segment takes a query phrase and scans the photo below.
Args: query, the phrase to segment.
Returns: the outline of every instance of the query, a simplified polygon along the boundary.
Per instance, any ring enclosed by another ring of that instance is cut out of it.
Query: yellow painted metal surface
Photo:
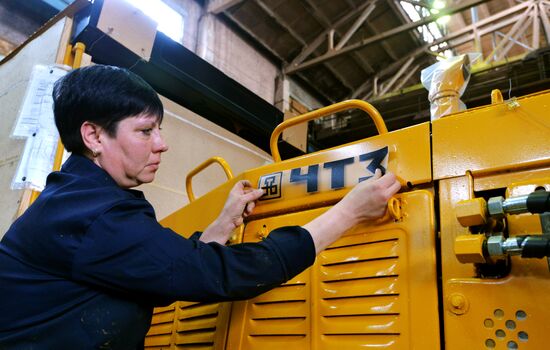
[[[461,235],[456,238],[454,244],[454,253],[458,260],[463,263],[485,263],[486,261],[483,255],[483,244],[486,239],[485,235],[479,234],[470,234],[466,235]]]
[[[360,178],[371,176],[374,171],[367,168],[375,162],[384,163],[379,157],[387,157],[387,168],[397,175],[403,187],[420,185],[431,182],[429,123],[424,123],[415,126],[387,133],[324,151],[309,154],[248,171],[244,174],[251,182],[261,187],[268,187],[265,181],[267,176],[273,174],[275,178],[274,183],[281,188],[280,192],[275,191],[262,199],[255,211],[256,215],[265,215],[275,212],[292,211],[322,206],[333,203],[347,193],[352,187],[358,183]],[[343,171],[344,176],[343,181],[345,186],[333,188],[332,184],[335,179],[333,168],[329,168],[329,163],[349,160]],[[293,171],[298,172],[302,175],[313,173],[317,176],[317,186],[314,191],[308,187],[307,181],[291,181]]]
[[[475,173],[479,173],[531,167],[539,167],[550,166],[549,148],[550,130],[550,104],[549,91],[529,95],[516,99],[517,104],[505,103],[476,108],[452,115],[432,122],[433,172],[434,180],[464,175],[469,170]]]
[[[376,224],[359,226],[349,232],[319,255],[313,266],[285,284],[252,300],[234,303],[231,319],[227,349],[279,349],[283,347],[290,349],[351,349],[368,348],[391,349],[434,349],[439,347],[439,326],[437,310],[437,300],[433,198],[429,191],[414,191],[398,196],[402,206],[403,218],[399,222],[390,219]],[[270,230],[285,225],[302,225],[323,212],[328,208],[320,208],[311,210],[254,220],[245,227],[244,242],[258,241],[264,229]]]
[[[361,179],[372,175],[373,166],[382,166],[396,173],[404,189],[390,205],[392,214],[371,224],[356,227],[319,255],[313,266],[282,286],[251,300],[229,304],[200,304],[180,302],[165,309],[158,309],[146,344],[152,349],[327,349],[440,349],[439,328],[443,328],[445,349],[546,349],[545,339],[550,307],[550,274],[546,260],[511,258],[507,266],[495,272],[486,268],[495,262],[483,259],[483,239],[492,234],[516,235],[541,233],[542,227],[540,215],[507,215],[504,223],[488,217],[484,205],[489,197],[500,195],[507,197],[527,194],[538,188],[550,189],[549,91],[503,102],[494,96],[493,105],[470,110],[437,120],[429,123],[378,135],[367,139],[246,171],[163,220],[162,224],[186,236],[203,229],[216,218],[234,182],[245,178],[267,193],[234,241],[259,241],[279,226],[304,224],[337,202]],[[441,265],[437,270],[436,252]]]
[[[550,301],[547,297],[550,292],[550,273],[546,259],[523,259],[517,255],[510,259],[510,269],[501,276],[482,276],[478,270],[481,265],[461,264],[453,252],[456,239],[469,236],[478,244],[483,235],[474,234],[460,224],[456,218],[451,215],[453,203],[471,197],[467,176],[439,181],[441,237],[442,274],[443,286],[445,343],[447,349],[546,349],[547,322],[550,308]],[[477,180],[474,176],[474,188],[481,189],[473,195],[483,195],[483,191],[501,190],[506,197],[528,193],[538,187],[550,188],[550,177],[542,177],[532,178],[531,172],[523,170],[516,172],[508,172],[505,176],[501,174],[484,174],[480,186],[476,185]],[[540,215],[523,214],[507,216],[507,233],[511,236],[518,234],[541,234]],[[547,169],[538,169],[537,175],[549,174]],[[470,250],[479,252],[479,246]]]
[[[145,348],[153,350],[168,349],[223,349],[225,343],[228,321],[231,308],[231,303],[205,303],[178,301],[166,307],[155,308],[150,330],[148,332],[145,342]],[[186,176],[186,188],[190,203],[196,200],[192,190],[192,178],[212,164],[216,163],[221,166],[229,180],[233,179],[233,174],[227,162],[222,157],[212,157],[199,165]],[[213,219],[205,221],[196,220],[195,223],[205,225],[195,229],[184,228],[180,232],[187,237],[194,232],[204,230]],[[209,210],[201,209],[195,218],[203,217],[215,217],[219,214],[219,210]],[[226,195],[221,194],[218,201],[223,205]],[[162,221],[163,226],[170,227],[170,223]],[[244,225],[235,231],[242,232]],[[231,238],[236,243],[240,239]]]
[[[461,224],[461,225],[466,227],[485,224],[487,220],[487,205],[486,201],[482,198],[474,198],[474,199],[462,201],[457,203],[455,207],[455,211],[457,219]]]

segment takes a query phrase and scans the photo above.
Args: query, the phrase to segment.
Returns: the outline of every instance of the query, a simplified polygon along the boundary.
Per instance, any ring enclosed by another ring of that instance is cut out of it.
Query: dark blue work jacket
[[[10,228],[0,243],[0,349],[134,349],[142,347],[144,337],[149,327],[153,307],[178,300],[197,301],[218,301],[250,298],[288,280],[312,264],[315,258],[314,244],[308,232],[300,227],[287,227],[275,230],[261,243],[240,244],[228,247],[215,243],[206,244],[195,239],[186,239],[163,227],[156,220],[153,208],[140,191],[121,189],[108,174],[85,157],[72,155],[60,171],[49,175],[46,188],[36,201]]]

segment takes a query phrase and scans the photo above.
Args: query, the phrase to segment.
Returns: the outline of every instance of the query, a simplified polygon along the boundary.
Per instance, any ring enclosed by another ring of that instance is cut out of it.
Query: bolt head
[[[487,205],[489,214],[494,217],[500,218],[504,217],[504,211],[503,206],[504,198],[501,196],[497,197],[494,197],[489,199]]]

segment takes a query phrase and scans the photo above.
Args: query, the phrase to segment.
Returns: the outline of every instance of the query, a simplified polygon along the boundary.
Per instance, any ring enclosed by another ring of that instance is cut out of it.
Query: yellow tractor
[[[468,110],[389,133],[380,114],[367,102],[354,100],[338,103],[286,121],[276,128],[270,141],[274,163],[247,171],[235,177],[223,159],[215,158],[204,163],[188,176],[187,187],[191,203],[160,222],[185,236],[204,229],[219,213],[230,189],[237,180],[246,179],[266,191],[251,217],[236,231],[229,244],[259,241],[279,226],[304,224],[323,212],[345,195],[357,182],[372,175],[376,168],[389,169],[398,176],[403,188],[389,203],[387,216],[375,222],[355,227],[318,256],[313,266],[278,288],[250,300],[215,304],[180,302],[155,310],[152,326],[146,339],[146,349],[297,349],[527,349],[540,350],[550,348],[546,341],[546,333],[550,328],[550,216],[549,212],[550,170],[550,90],[505,101],[499,91],[494,91],[491,105]],[[368,113],[376,125],[379,134],[356,142],[282,161],[277,146],[280,133],[287,127],[348,109],[361,109]],[[197,199],[193,196],[191,180],[203,168],[217,161],[229,176],[227,182]]]

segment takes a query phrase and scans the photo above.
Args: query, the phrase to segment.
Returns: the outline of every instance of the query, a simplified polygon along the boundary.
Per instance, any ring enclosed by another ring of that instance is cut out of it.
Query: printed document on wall
[[[37,65],[33,69],[22,106],[11,135],[15,138],[27,138],[25,148],[16,173],[12,182],[12,189],[31,189],[41,191],[44,187],[47,175],[52,171],[54,157],[57,148],[58,134],[54,121],[52,92],[55,81],[67,73],[66,69],[56,66]]]

